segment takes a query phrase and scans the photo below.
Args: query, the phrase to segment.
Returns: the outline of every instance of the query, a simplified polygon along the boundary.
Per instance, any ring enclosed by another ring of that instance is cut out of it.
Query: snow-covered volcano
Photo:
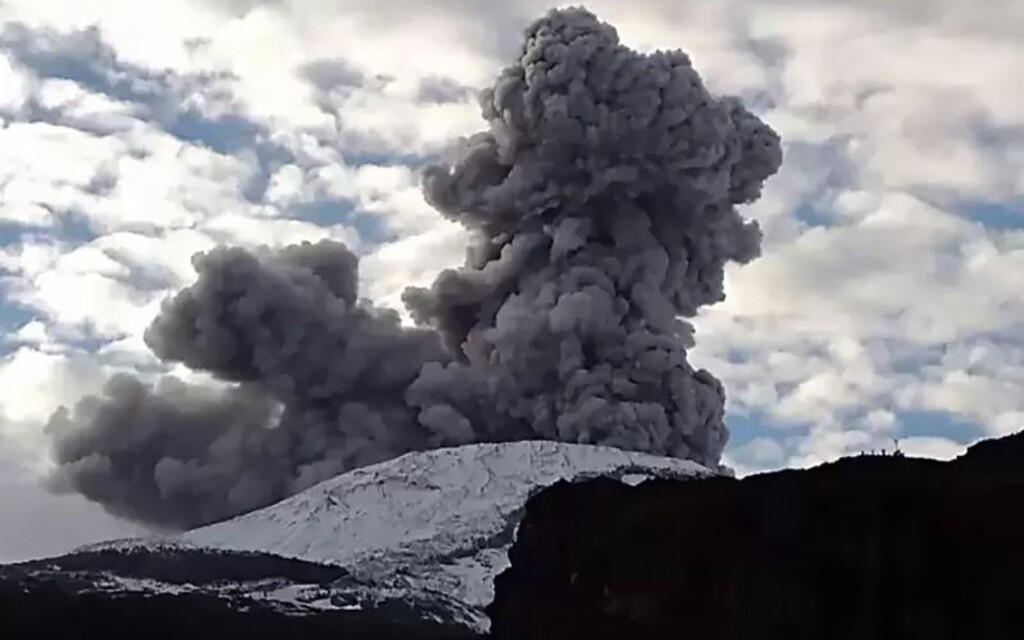
[[[272,506],[226,521],[171,537],[127,540],[91,546],[89,550],[182,548],[263,553],[346,568],[363,593],[356,600],[387,592],[392,599],[408,592],[421,599],[426,594],[442,594],[464,604],[479,626],[487,626],[483,608],[493,597],[493,577],[507,566],[507,553],[525,503],[533,493],[560,480],[580,480],[597,476],[611,476],[631,483],[651,476],[676,478],[705,475],[713,472],[693,462],[597,446],[541,441],[481,444],[414,453],[340,475]]]
[[[554,482],[602,475],[629,479],[655,475],[676,477],[707,473],[707,469],[695,463],[602,447],[543,441],[479,444],[408,454],[397,459],[343,474],[272,506],[223,522],[187,532],[181,539],[202,546],[238,550],[257,550],[315,562],[348,565],[385,554],[450,556],[464,550],[467,544],[487,540],[507,530],[531,493]]]

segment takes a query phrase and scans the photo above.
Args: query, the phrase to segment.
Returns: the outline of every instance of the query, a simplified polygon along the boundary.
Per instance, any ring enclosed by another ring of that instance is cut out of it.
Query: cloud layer
[[[718,464],[726,439],[723,386],[712,375],[687,364],[694,329],[680,318],[723,299],[724,263],[751,260],[759,251],[760,230],[735,210],[759,197],[763,183],[781,164],[779,137],[733,98],[713,98],[683,52],[640,54],[620,44],[616,30],[582,9],[553,11],[527,28],[519,58],[479,97],[488,130],[467,139],[451,164],[430,164],[422,170],[426,200],[474,234],[463,267],[442,271],[430,288],[407,288],[403,297],[421,329],[402,327],[398,313],[358,300],[357,256],[340,243],[324,242],[258,250],[220,247],[193,258],[198,280],[166,302],[144,339],[158,358],[207,372],[239,386],[208,389],[165,378],[152,389],[134,377],[115,375],[101,397],[88,396],[71,411],[61,410],[48,422],[57,464],[52,486],[81,493],[119,515],[163,527],[194,527],[261,507],[346,470],[424,448],[484,441],[543,439],[610,445]]]
[[[531,0],[492,3],[452,0],[406,3],[178,0],[157,5],[103,0],[9,0],[0,7],[0,277],[6,304],[0,306],[0,375],[5,381],[0,428],[39,469],[41,426],[55,407],[96,391],[110,370],[138,374],[149,384],[169,369],[154,358],[141,338],[164,297],[195,279],[189,257],[219,243],[278,246],[327,238],[344,241],[361,259],[361,292],[397,309],[406,285],[429,287],[439,270],[459,263],[468,237],[459,224],[441,219],[422,199],[415,172],[447,152],[450,140],[479,130],[479,106],[464,88],[485,87],[518,49],[521,29],[548,4]],[[988,0],[983,11],[959,0],[874,2],[593,0],[589,7],[617,26],[623,42],[641,51],[684,46],[714,93],[734,93],[783,136],[786,164],[748,211],[764,231],[763,258],[725,271],[726,301],[704,309],[692,320],[699,336],[689,360],[716,373],[729,391],[725,419],[733,434],[725,458],[741,471],[812,462],[894,443],[923,454],[948,456],[973,439],[1024,425],[1023,334],[1017,277],[1023,251],[1024,99],[1014,61],[1024,56],[1024,6],[1015,0]],[[173,374],[208,385],[208,377],[174,365]]]

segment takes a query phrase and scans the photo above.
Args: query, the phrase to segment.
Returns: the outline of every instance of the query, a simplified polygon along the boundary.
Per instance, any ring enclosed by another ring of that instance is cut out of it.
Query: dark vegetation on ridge
[[[471,443],[540,440],[594,444],[690,460],[717,470],[727,439],[724,384],[689,361],[699,310],[725,300],[725,269],[754,260],[761,253],[762,228],[743,214],[783,163],[779,135],[735,97],[713,95],[683,50],[642,53],[623,45],[615,28],[578,6],[551,11],[527,27],[519,53],[478,96],[485,129],[463,139],[419,172],[425,202],[469,233],[464,263],[439,272],[429,286],[406,286],[401,301],[416,327],[404,325],[398,310],[376,306],[361,294],[358,254],[336,240],[278,246],[218,246],[192,257],[196,279],[167,299],[142,338],[157,360],[209,375],[228,385],[202,385],[169,375],[114,374],[98,394],[53,412],[46,425],[54,466],[46,486],[84,496],[118,516],[168,530],[187,530],[266,507],[338,474],[410,453]],[[656,480],[634,487],[606,478],[548,488],[530,500],[489,612],[496,640],[566,639],[1013,640],[1024,637],[1024,519],[1019,515],[1024,479],[1024,434],[977,445],[954,463],[874,455],[742,479]],[[97,550],[0,568],[0,639],[41,638],[449,639],[470,638],[463,602],[435,588],[418,601],[399,576],[353,604],[345,595],[367,586],[360,573],[271,555],[154,548]]]
[[[28,639],[145,637],[149,640],[197,640],[233,638],[290,640],[294,639],[397,640],[457,640],[476,637],[472,632],[429,622],[399,623],[390,620],[386,613],[335,610],[300,617],[283,613],[268,605],[237,609],[218,599],[200,594],[158,595],[134,593],[113,596],[99,593],[81,594],[70,592],[57,583],[48,581],[24,586],[0,579],[0,625],[5,639],[16,640]]]
[[[819,639],[979,640],[1024,638],[1024,617],[1017,611],[1024,596],[1024,521],[1018,509],[1024,488],[1024,434],[979,443],[952,463],[895,456],[860,455],[806,470],[788,470],[737,479],[722,476],[681,480],[652,480],[634,487],[610,478],[558,484],[530,499],[510,554],[511,568],[496,579],[496,599],[489,608],[494,640],[638,638]],[[3,638],[92,638],[144,633],[147,638],[224,638],[458,639],[480,637],[425,603],[397,600],[366,608],[322,610],[251,596],[292,586],[323,588],[336,606],[346,605],[344,583],[353,579],[345,569],[262,554],[173,548],[112,548],[82,551],[60,558],[0,566],[0,628]],[[131,592],[123,580],[153,580],[158,590]]]
[[[653,481],[634,487],[603,479],[550,487],[530,501],[510,557],[512,567],[496,579],[496,600],[489,608],[494,638],[522,640],[546,638],[747,638],[913,640],[1024,638],[1024,519],[1019,512],[1024,489],[1024,433],[978,444],[952,463],[894,456],[859,456],[805,470],[786,470],[737,480],[725,477],[686,481]]]
[[[206,584],[229,581],[242,582],[277,579],[306,584],[325,584],[347,576],[348,571],[340,567],[320,564],[273,555],[240,551],[198,550],[166,548],[158,551],[141,547],[127,550],[103,549],[78,551],[58,558],[34,561],[0,567],[0,577],[35,574],[42,568],[50,572],[58,571],[68,575],[73,573],[104,572],[139,579],[148,579],[170,584]]]
[[[0,566],[0,636],[5,640],[52,638],[112,638],[140,636],[152,640],[247,638],[389,640],[459,640],[477,635],[456,625],[432,621],[429,614],[415,605],[392,601],[375,608],[319,610],[249,597],[256,593],[294,586],[330,587],[350,574],[343,568],[289,559],[269,554],[205,550],[137,548],[77,552],[64,557]],[[123,586],[124,579],[154,581],[154,588],[135,592]]]

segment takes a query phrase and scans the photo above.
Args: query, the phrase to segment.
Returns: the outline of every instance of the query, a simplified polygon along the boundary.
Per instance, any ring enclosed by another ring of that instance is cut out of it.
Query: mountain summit
[[[233,519],[172,536],[119,540],[85,547],[66,557],[16,566],[18,579],[60,585],[74,592],[120,597],[130,593],[143,597],[172,593],[202,597],[212,606],[234,611],[263,605],[282,615],[360,615],[386,611],[387,619],[439,624],[474,632],[486,631],[488,624],[483,608],[493,598],[493,577],[508,566],[507,553],[528,498],[553,482],[605,477],[632,483],[645,478],[685,478],[710,475],[712,471],[694,462],[598,446],[541,441],[478,444],[413,453],[329,479],[279,503]],[[13,578],[12,567],[0,571],[0,581]]]

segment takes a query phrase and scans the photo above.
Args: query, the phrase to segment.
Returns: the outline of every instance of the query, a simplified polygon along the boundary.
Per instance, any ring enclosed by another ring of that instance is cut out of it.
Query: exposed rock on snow
[[[421,599],[426,594],[453,599],[476,613],[476,626],[483,628],[488,624],[482,609],[493,598],[493,577],[508,567],[507,552],[528,497],[556,481],[609,477],[633,483],[647,477],[680,478],[712,474],[710,470],[693,462],[604,447],[543,441],[479,444],[414,453],[338,476],[272,506],[236,518],[171,537],[119,541],[91,546],[89,550],[171,549],[190,548],[258,552],[347,568],[354,582],[346,587],[348,601],[374,599],[385,593],[391,598]]]

